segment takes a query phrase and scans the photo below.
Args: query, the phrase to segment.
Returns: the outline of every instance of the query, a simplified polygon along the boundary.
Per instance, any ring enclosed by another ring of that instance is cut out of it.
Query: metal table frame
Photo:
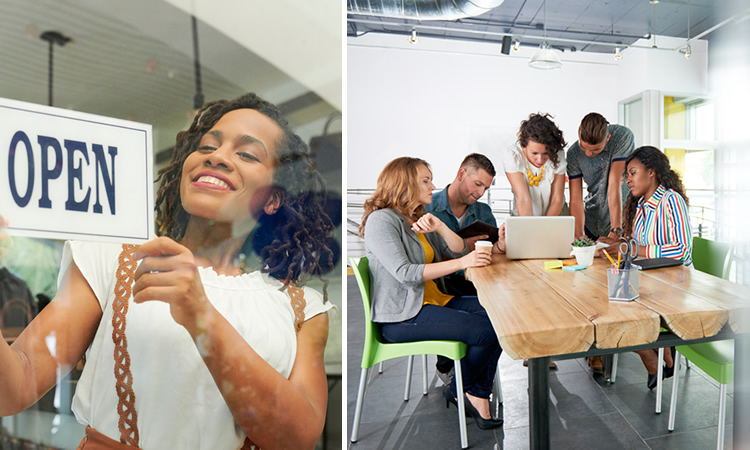
[[[572,359],[590,356],[599,356],[632,351],[692,344],[728,339],[735,339],[734,388],[734,424],[750,423],[750,338],[750,334],[737,335],[727,330],[726,328],[714,336],[695,340],[683,340],[671,333],[661,333],[656,341],[648,344],[614,349],[600,349],[593,347],[585,352],[547,357],[532,358],[528,359],[529,409],[529,427],[530,449],[539,450],[550,448],[549,409],[549,370],[548,365],[550,360],[559,360]],[[746,427],[734,426],[733,431],[733,440],[735,448],[739,447],[739,443],[750,444],[750,431]]]

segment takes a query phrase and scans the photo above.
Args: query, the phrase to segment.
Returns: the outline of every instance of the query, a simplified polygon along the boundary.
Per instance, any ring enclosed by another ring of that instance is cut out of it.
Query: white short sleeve
[[[523,167],[525,158],[520,147],[516,144],[516,145],[509,147],[502,152],[502,156],[503,170],[507,173],[524,172],[525,168]]]

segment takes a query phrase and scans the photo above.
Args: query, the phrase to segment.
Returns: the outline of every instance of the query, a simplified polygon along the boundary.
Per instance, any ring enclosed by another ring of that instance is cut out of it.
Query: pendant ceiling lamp
[[[559,52],[552,49],[546,39],[547,38],[546,25],[546,0],[545,0],[543,5],[544,13],[544,39],[540,45],[540,47],[529,61],[528,65],[533,68],[547,70],[560,68],[562,64]]]

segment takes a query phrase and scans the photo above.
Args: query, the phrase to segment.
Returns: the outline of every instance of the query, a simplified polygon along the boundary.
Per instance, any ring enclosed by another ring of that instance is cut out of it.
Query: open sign
[[[0,99],[0,205],[0,214],[9,219],[11,234],[54,239],[77,239],[137,243],[151,239],[154,235],[152,133],[151,125],[143,124],[49,107]]]

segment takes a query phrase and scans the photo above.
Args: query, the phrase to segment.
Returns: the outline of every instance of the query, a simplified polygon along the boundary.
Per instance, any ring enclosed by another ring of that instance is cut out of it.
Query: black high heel
[[[488,419],[482,418],[480,414],[473,405],[470,401],[468,397],[464,394],[464,402],[466,411],[472,416],[478,428],[483,430],[492,429],[502,426],[504,422],[503,419],[496,419],[492,418]]]
[[[657,374],[648,374],[647,383],[647,388],[651,390],[655,388],[657,384]]]
[[[450,385],[445,385],[443,388],[442,393],[444,397],[446,400],[446,408],[449,408],[449,404],[454,404],[457,408],[457,399],[453,396]]]

